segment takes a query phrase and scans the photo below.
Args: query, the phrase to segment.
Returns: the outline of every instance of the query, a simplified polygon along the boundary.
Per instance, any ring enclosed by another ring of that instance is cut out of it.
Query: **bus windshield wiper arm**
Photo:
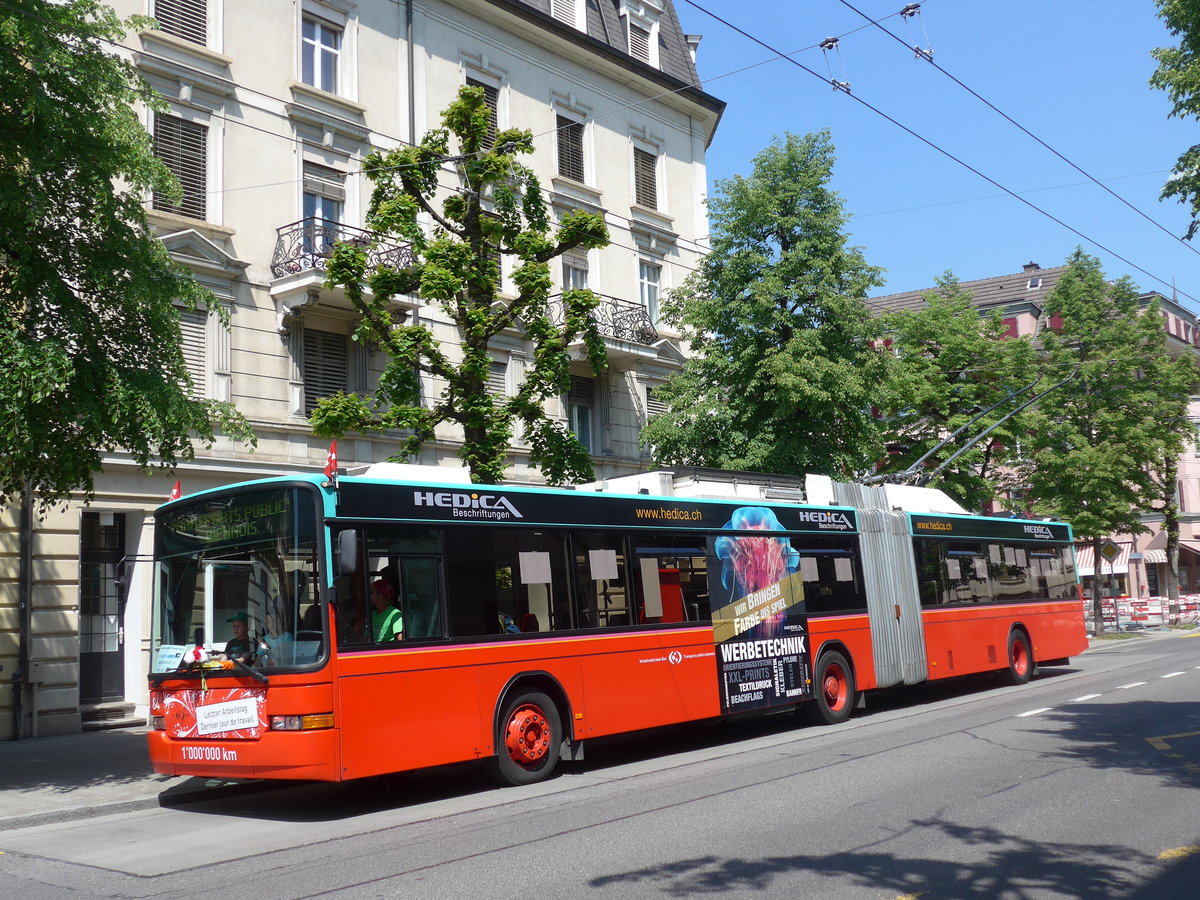
[[[265,685],[270,683],[266,675],[237,659],[230,657],[229,661],[233,663],[235,670],[248,675]]]

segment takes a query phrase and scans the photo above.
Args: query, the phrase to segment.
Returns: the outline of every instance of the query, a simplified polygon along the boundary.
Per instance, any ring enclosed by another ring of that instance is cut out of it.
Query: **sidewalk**
[[[0,832],[11,829],[181,803],[214,793],[214,789],[233,783],[197,778],[182,778],[156,774],[151,770],[146,745],[145,726],[0,742]]]

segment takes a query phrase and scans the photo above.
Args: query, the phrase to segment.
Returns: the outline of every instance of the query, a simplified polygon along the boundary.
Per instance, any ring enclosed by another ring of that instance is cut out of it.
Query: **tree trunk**
[[[1093,629],[1096,636],[1104,635],[1103,605],[1101,579],[1101,563],[1102,557],[1100,551],[1102,543],[1102,538],[1096,537],[1092,539],[1093,557],[1093,586],[1092,597]]]
[[[1164,514],[1163,527],[1166,534],[1167,584],[1168,614],[1173,625],[1179,615],[1179,594],[1178,561],[1180,531],[1178,489],[1178,459],[1169,456],[1165,462],[1163,471],[1164,501]]]

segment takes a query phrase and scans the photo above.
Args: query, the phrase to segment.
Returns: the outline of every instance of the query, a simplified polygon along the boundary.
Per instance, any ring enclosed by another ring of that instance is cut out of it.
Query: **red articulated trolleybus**
[[[993,670],[1023,684],[1040,665],[1063,664],[1087,647],[1069,524],[965,515],[936,490],[839,484],[809,477],[805,502],[775,498],[764,475],[717,486],[714,472],[650,473],[571,490],[417,480],[407,468],[381,465],[331,484],[320,476],[273,478],[200,493],[166,503],[156,513],[156,580],[151,648],[149,750],[155,772],[206,777],[344,780],[481,758],[501,782],[522,785],[548,776],[560,759],[579,759],[586,739],[751,711],[797,707],[819,723],[844,722],[863,691]]]

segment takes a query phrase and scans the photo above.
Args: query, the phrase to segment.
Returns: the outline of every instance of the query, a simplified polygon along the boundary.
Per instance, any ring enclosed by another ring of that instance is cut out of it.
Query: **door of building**
[[[123,644],[124,593],[119,578],[124,554],[124,514],[84,512],[81,525],[80,579],[80,703],[93,703],[124,699]]]

